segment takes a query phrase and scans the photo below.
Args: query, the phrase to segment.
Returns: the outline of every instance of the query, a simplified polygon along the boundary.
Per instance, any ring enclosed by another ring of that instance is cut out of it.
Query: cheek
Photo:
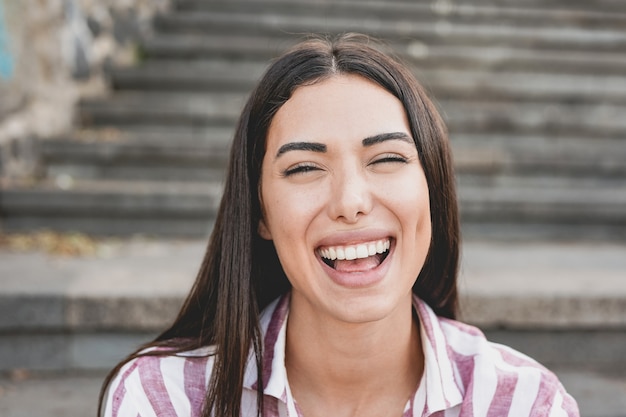
[[[404,221],[412,221],[420,224],[417,226],[423,227],[424,222],[430,223],[430,210],[429,191],[426,181],[421,170],[405,177],[400,181],[389,181],[380,188],[384,191],[385,199],[390,202],[390,206],[394,208],[397,212],[399,217]]]
[[[421,253],[429,249],[432,232],[429,194],[425,179],[421,177],[417,182],[413,176],[412,181],[406,181],[402,184],[398,184],[400,189],[389,189],[388,194],[390,203],[389,205],[394,212],[401,225],[407,247],[412,251],[416,250]]]
[[[264,190],[264,207],[266,220],[272,234],[276,246],[283,246],[297,240],[301,240],[318,212],[321,204],[322,196],[317,192],[303,192],[286,187],[282,190],[277,188]]]
[[[413,199],[400,202],[399,201],[396,207],[401,207],[398,212],[399,219],[403,224],[403,228],[406,228],[406,232],[410,234],[413,232],[417,233],[416,239],[420,241],[430,240],[431,228],[431,220],[428,196],[425,196],[417,196]]]

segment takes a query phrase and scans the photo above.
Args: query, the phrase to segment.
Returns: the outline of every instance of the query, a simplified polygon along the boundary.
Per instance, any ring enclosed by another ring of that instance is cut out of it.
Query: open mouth
[[[391,245],[391,241],[389,238],[370,242],[352,245],[326,247],[318,249],[318,253],[324,263],[335,270],[347,272],[355,272],[369,270],[375,268],[383,262],[389,254]]]

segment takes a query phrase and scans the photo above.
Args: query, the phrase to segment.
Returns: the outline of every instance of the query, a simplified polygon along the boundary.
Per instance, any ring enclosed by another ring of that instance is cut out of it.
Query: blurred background
[[[626,2],[618,0],[428,0],[0,0],[0,416],[94,415],[98,388],[106,371],[133,349],[162,330],[174,317],[198,270],[219,198],[233,128],[246,97],[272,58],[309,33],[361,32],[379,37],[412,68],[440,108],[449,128],[457,172],[464,239],[461,273],[462,319],[481,327],[491,339],[512,345],[554,369],[579,402],[583,416],[626,417]]]

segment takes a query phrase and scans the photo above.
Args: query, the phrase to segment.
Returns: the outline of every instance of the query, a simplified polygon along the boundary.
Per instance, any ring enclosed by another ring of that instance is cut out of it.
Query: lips
[[[358,272],[372,269],[381,264],[389,253],[391,242],[389,238],[349,245],[342,245],[322,247],[318,249],[318,253],[325,264],[336,270],[346,272]]]

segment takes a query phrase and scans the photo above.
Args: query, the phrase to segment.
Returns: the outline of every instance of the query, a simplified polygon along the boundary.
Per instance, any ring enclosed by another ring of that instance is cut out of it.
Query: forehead
[[[400,100],[380,86],[362,77],[354,75],[336,75],[314,84],[298,87],[294,92],[291,98],[284,103],[273,118],[268,133],[268,148],[273,141],[275,145],[291,140],[317,140],[353,137],[360,140],[368,136],[385,132],[410,132],[405,110]]]

